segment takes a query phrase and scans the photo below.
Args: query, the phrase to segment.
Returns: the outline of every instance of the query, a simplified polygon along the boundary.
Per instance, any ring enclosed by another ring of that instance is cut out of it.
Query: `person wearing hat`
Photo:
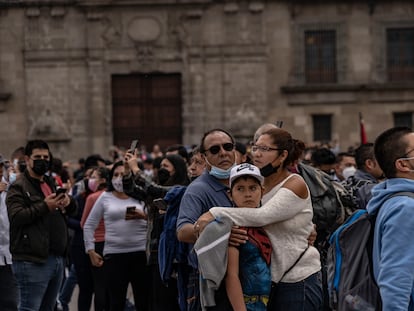
[[[301,176],[289,171],[290,166],[297,161],[300,155],[299,149],[302,143],[298,140],[292,138],[291,133],[279,128],[274,128],[260,135],[252,147],[253,163],[257,166],[264,177],[264,186],[263,205],[260,209],[215,207],[211,208],[197,220],[197,230],[202,231],[206,224],[215,219],[226,217],[230,218],[234,224],[241,226],[258,227],[263,227],[269,237],[272,246],[271,265],[271,273],[272,283],[267,310],[271,311],[288,310],[305,310],[309,311],[318,310],[322,307],[323,295],[322,291],[320,254],[316,248],[309,244],[308,238],[313,229],[312,217],[313,211],[309,188]]]
[[[234,310],[265,311],[267,306],[271,285],[270,265],[271,245],[269,238],[262,228],[249,227],[245,229],[249,238],[247,242],[237,247],[229,245],[227,270],[225,281],[227,294]],[[264,189],[263,186],[264,178],[260,173],[259,168],[248,163],[243,163],[235,167],[231,170],[229,183],[230,189],[230,196],[235,206],[239,207],[256,208],[260,207]]]

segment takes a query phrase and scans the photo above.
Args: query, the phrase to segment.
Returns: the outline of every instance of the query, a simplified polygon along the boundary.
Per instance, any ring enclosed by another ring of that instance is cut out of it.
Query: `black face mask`
[[[278,166],[274,167],[273,167],[271,163],[267,164],[267,165],[260,169],[260,172],[262,176],[267,177],[275,173],[276,173],[280,166],[280,163]]]
[[[166,185],[170,178],[170,173],[167,169],[163,168],[160,168],[158,171],[158,181],[160,185]]]
[[[42,159],[36,159],[38,160],[33,160],[33,167],[32,169],[34,173],[40,176],[42,176],[48,171],[49,167],[49,161]]]

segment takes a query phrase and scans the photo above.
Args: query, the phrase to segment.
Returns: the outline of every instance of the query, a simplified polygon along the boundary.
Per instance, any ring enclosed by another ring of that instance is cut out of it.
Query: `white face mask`
[[[114,188],[117,192],[123,192],[123,188],[122,177],[118,178],[116,178],[112,179],[112,184]]]
[[[345,179],[348,179],[348,177],[353,176],[355,174],[356,170],[357,169],[353,166],[349,166],[351,167],[347,167],[343,169],[342,174]]]

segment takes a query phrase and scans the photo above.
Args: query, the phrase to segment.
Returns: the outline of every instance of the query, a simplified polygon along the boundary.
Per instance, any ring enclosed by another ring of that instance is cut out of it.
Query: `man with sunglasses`
[[[414,233],[414,186],[414,132],[408,127],[396,127],[388,130],[379,135],[374,144],[375,157],[384,174],[387,179],[372,188],[372,197],[368,204],[367,209],[370,214],[377,214],[376,222],[374,231],[373,250],[372,254],[374,274],[381,296],[383,310],[414,310],[414,244],[412,240]]]
[[[76,205],[73,199],[65,193],[57,194],[54,179],[47,175],[51,157],[48,144],[41,140],[32,140],[27,143],[25,150],[26,169],[10,187],[7,196],[6,201],[10,223],[10,249],[13,260],[13,269],[17,280],[20,297],[19,310],[53,310],[62,281],[68,247],[68,233],[66,221],[66,215],[73,215],[76,211]]]
[[[189,185],[181,201],[179,214],[177,222],[177,236],[180,241],[192,244],[197,240],[199,233],[195,223],[200,216],[214,206],[227,206],[231,208],[232,204],[228,196],[228,190],[230,171],[237,163],[235,151],[235,141],[232,135],[223,129],[213,129],[204,134],[201,140],[200,147],[200,152],[205,160],[206,164],[206,171]],[[188,310],[196,311],[201,310],[199,295],[199,285],[197,265],[197,260],[195,254],[191,254],[190,263],[192,269],[188,286],[187,299],[190,303]],[[232,310],[227,298],[225,287],[223,286],[217,291],[215,299],[216,306],[207,308],[209,310]],[[244,243],[247,238],[246,231],[235,228],[232,231],[231,243],[237,244]]]

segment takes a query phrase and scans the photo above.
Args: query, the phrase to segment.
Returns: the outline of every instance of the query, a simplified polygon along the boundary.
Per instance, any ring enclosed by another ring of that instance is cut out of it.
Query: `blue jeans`
[[[14,261],[13,266],[20,293],[20,300],[19,311],[53,311],[54,309],[59,290],[63,279],[65,261],[63,257],[50,255],[45,263],[35,263],[27,261]]]
[[[321,273],[317,272],[302,281],[294,283],[285,283],[281,282],[276,284],[272,282],[272,286],[270,295],[270,299],[267,308],[268,311],[281,311],[285,310],[294,311],[318,311],[322,309],[323,301],[323,297],[321,277]]]
[[[64,311],[70,310],[69,309],[69,304],[75,287],[77,283],[77,278],[75,269],[74,264],[70,265],[68,277],[64,280],[63,285],[60,291],[59,296],[59,302],[60,302],[62,306]]]
[[[7,264],[5,265],[0,265],[0,310],[5,311],[17,311],[18,301],[19,301],[18,296],[18,292],[16,280],[11,265]]]

